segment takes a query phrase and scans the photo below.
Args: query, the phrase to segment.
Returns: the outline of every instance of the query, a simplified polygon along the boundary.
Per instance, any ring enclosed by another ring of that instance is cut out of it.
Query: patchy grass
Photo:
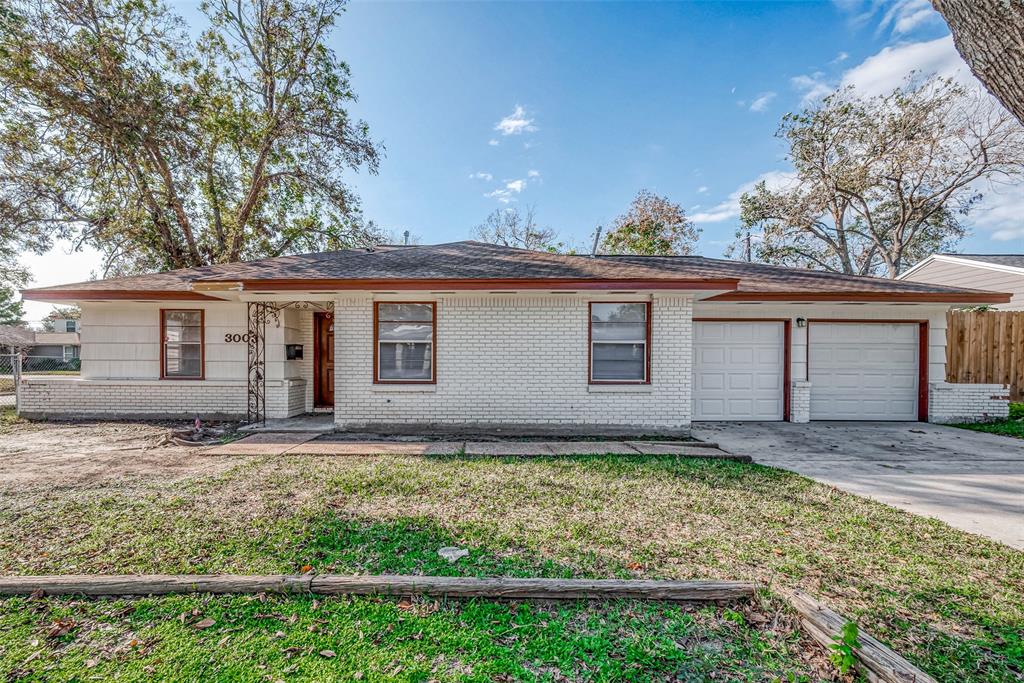
[[[0,435],[10,433],[13,429],[21,420],[17,415],[14,406],[5,406],[0,408]]]
[[[807,646],[791,621],[760,629],[753,622],[768,618],[757,612],[715,607],[693,608],[631,602],[549,605],[476,601],[463,603],[355,598],[322,599],[237,596],[225,597],[177,596],[133,601],[7,600],[0,618],[6,648],[0,652],[0,668],[29,680],[111,679],[126,680],[301,680],[436,681],[669,680],[810,681],[828,673],[822,664],[800,659]]]
[[[820,596],[943,681],[1020,681],[1024,671],[1024,554],[928,519],[837,491],[788,472],[739,463],[658,456],[511,459],[507,458],[296,457],[245,458],[227,472],[169,483],[129,479],[52,488],[0,490],[0,571],[6,573],[295,572],[308,563],[318,572],[425,573],[481,575],[753,579],[771,587],[798,586]],[[462,638],[486,637],[502,651],[467,663],[477,678],[629,680],[633,674],[624,661],[650,667],[662,678],[707,679],[703,669],[684,669],[676,656],[643,660],[606,646],[584,670],[569,662],[588,637],[643,643],[641,651],[671,649],[653,629],[664,619],[641,617],[634,629],[596,607],[525,608],[544,624],[589,624],[591,618],[620,626],[588,627],[569,632],[567,650],[548,644],[545,625],[511,643],[465,615],[510,608],[483,602],[469,606],[446,605],[428,618],[459,625],[442,638],[427,627],[419,644],[403,643],[424,667]],[[752,666],[734,670],[718,659],[710,665],[720,679],[758,680],[815,675],[782,647],[793,635],[775,626],[758,635],[778,660],[731,639],[724,649],[743,648]],[[154,620],[153,629],[171,629],[157,658],[166,663],[189,657],[230,668],[245,653],[228,649],[222,659],[207,636]],[[225,612],[242,641],[254,643],[251,657],[264,652],[256,633],[250,634],[243,600],[217,598],[201,603]],[[365,633],[398,630],[394,601],[349,600],[347,610],[393,610],[387,619],[362,618]],[[17,635],[0,636],[0,651],[30,655],[23,643],[46,619],[18,625]],[[435,554],[444,544],[468,547],[470,556],[450,566]],[[620,605],[611,614],[660,614],[663,607]],[[8,600],[2,610],[6,620],[18,620],[24,603]],[[175,613],[182,597],[145,603]],[[290,599],[276,609],[309,610],[302,600]],[[720,628],[728,613],[716,610],[708,628]],[[268,677],[294,663],[267,662]],[[73,604],[50,600],[38,603],[51,611]],[[704,661],[690,647],[683,647],[687,661]],[[304,658],[319,641],[300,641]],[[61,671],[65,654],[46,659]],[[124,627],[139,632],[147,619]],[[667,618],[665,629],[688,613]],[[537,660],[534,646],[551,655]],[[330,666],[341,666],[340,647]],[[93,603],[73,603],[87,612]]]
[[[1010,403],[1009,419],[983,423],[967,423],[952,425],[960,428],[1002,435],[1024,439],[1024,403]]]

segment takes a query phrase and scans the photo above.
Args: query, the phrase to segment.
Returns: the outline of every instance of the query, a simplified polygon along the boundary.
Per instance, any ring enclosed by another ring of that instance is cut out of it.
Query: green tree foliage
[[[108,272],[132,272],[185,267],[372,242],[374,237],[360,218],[357,199],[342,179],[342,171],[364,168],[376,172],[382,149],[371,140],[366,123],[352,119],[345,107],[354,100],[347,66],[325,46],[325,39],[344,8],[344,0],[206,0],[201,6],[211,25],[196,40],[190,38],[182,21],[156,0],[12,0],[0,17],[0,236],[18,231],[42,243],[57,236],[96,246],[106,254]]]
[[[754,259],[769,263],[861,275],[883,274],[893,279],[908,266],[931,253],[953,247],[967,232],[960,221],[982,198],[981,183],[1007,182],[1019,178],[1024,168],[1024,128],[989,98],[946,79],[915,80],[887,95],[862,99],[851,88],[837,91],[809,110],[784,116],[778,135],[788,143],[793,172],[791,181],[774,188],[763,182],[741,197],[741,229],[731,251],[744,250],[747,231],[760,233],[752,242]]]
[[[15,300],[15,293],[12,288],[0,286],[0,325],[20,325],[24,324],[24,312],[23,303],[19,300]]]
[[[628,211],[616,219],[611,229],[602,240],[601,251],[610,254],[660,255],[685,255],[693,252],[701,231],[686,217],[684,209],[678,204],[644,189],[639,192],[633,200]]]

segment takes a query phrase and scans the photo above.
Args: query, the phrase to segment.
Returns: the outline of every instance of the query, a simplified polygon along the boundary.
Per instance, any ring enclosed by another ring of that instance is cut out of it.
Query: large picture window
[[[617,302],[613,303],[590,303],[590,383],[646,383],[650,381],[650,304],[645,302]]]
[[[375,303],[375,382],[430,383],[435,382],[435,303],[382,303]]]
[[[202,310],[161,310],[161,335],[162,339],[161,358],[161,377],[167,379],[202,379],[204,375],[204,339],[203,324],[204,318]]]

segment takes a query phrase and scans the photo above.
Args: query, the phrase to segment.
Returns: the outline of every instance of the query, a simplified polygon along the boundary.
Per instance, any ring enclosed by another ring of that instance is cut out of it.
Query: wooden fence
[[[953,383],[988,383],[1009,384],[1011,401],[1024,401],[1024,311],[955,311],[947,313],[947,381]]]

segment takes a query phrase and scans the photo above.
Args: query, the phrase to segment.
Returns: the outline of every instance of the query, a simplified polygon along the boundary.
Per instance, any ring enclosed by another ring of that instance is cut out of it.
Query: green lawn
[[[981,423],[970,423],[953,425],[961,428],[1019,438],[1024,438],[1024,403],[1011,403],[1009,417],[1007,420],[1001,420],[993,422]]]
[[[224,474],[170,483],[118,480],[63,487],[0,489],[0,571],[5,573],[298,572],[306,564],[318,572],[417,573],[486,575],[754,579],[769,587],[798,586],[817,594],[943,681],[1020,681],[1024,667],[1024,554],[926,519],[830,489],[793,474],[753,465],[658,456],[627,458],[589,457],[524,459],[420,458],[245,458]],[[810,646],[769,590],[752,606],[688,609],[626,602],[602,606],[400,602],[388,599],[231,598],[177,597],[124,602],[8,599],[0,602],[0,670],[42,679],[120,673],[126,680],[214,674],[220,680],[302,680],[353,677],[358,670],[369,680],[818,680],[824,675],[822,652]],[[444,544],[468,547],[471,556],[449,566],[435,552]],[[199,631],[192,624],[206,617],[217,623]],[[61,636],[61,618],[74,626]]]

